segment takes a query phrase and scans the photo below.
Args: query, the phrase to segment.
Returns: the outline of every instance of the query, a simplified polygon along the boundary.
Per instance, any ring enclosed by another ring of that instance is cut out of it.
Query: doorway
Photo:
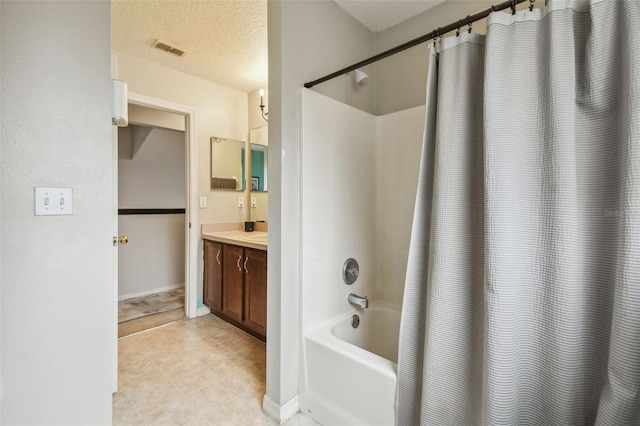
[[[154,111],[159,114],[168,113],[182,121],[184,140],[184,178],[183,182],[184,206],[182,229],[184,237],[184,254],[183,259],[184,281],[184,314],[190,318],[198,317],[197,270],[197,157],[195,134],[195,110],[184,106],[130,92],[128,96],[130,105],[134,107],[141,107],[149,111]],[[139,129],[137,131],[144,133],[149,130]],[[122,246],[119,250],[125,250]]]
[[[185,236],[186,174],[185,154],[188,142],[185,136],[185,116],[135,105],[129,105],[129,125],[118,129],[118,223],[119,233],[127,242],[118,250],[118,338],[182,319],[185,313],[185,282],[186,240]]]

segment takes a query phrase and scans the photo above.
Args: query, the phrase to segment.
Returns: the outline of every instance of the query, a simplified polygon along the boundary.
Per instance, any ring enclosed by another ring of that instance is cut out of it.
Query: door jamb
[[[128,92],[128,103],[165,111],[185,116],[185,137],[187,141],[185,156],[187,170],[186,189],[187,198],[186,203],[186,215],[185,228],[186,232],[185,275],[185,313],[188,318],[196,318],[198,314],[197,256],[198,250],[198,219],[197,215],[198,209],[197,173],[198,169],[196,122],[196,112],[194,108],[189,107],[131,92]]]

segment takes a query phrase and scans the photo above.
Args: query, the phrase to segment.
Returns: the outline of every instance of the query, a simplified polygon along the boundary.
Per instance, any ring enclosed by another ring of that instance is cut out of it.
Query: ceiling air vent
[[[187,53],[183,50],[170,45],[159,40],[156,40],[155,44],[154,42],[154,47],[180,57]]]

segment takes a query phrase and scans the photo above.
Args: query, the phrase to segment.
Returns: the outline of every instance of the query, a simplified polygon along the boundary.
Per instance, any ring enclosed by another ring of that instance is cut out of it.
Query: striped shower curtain
[[[426,130],[404,296],[398,364],[397,417],[398,425],[640,425],[640,0],[551,0],[545,8],[511,14],[494,13],[489,17],[487,35],[467,34],[443,39],[439,53],[432,51],[428,78]]]

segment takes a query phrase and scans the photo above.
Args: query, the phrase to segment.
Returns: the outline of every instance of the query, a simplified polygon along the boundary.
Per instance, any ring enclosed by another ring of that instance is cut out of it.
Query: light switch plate
[[[205,196],[201,196],[199,202],[199,207],[202,208],[206,208],[207,206],[207,197]]]
[[[256,197],[251,197],[251,207],[255,208],[257,206]]]
[[[239,197],[238,200],[238,206],[239,208],[243,208],[244,206],[244,197]]]
[[[73,205],[72,188],[51,188],[35,187],[35,215],[69,215],[73,214]]]

